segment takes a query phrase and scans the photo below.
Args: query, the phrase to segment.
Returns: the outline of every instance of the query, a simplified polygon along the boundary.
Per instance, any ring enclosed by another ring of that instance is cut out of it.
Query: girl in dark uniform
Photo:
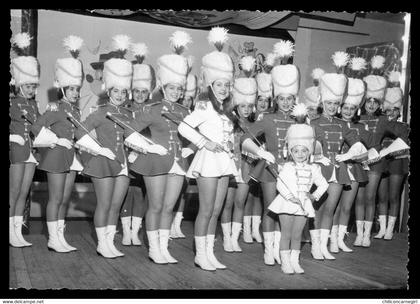
[[[285,138],[287,130],[295,121],[290,115],[292,108],[296,102],[299,86],[299,72],[297,66],[286,63],[294,51],[294,45],[289,41],[282,40],[274,45],[274,52],[280,59],[281,64],[274,67],[271,71],[275,103],[273,113],[264,114],[263,119],[254,123],[250,128],[251,133],[255,136],[265,135],[267,152],[261,153],[262,149],[255,144],[250,134],[245,134],[242,147],[245,151],[250,152],[263,158],[251,171],[250,175],[261,183],[264,203],[263,222],[262,220],[264,244],[264,264],[273,266],[276,260],[278,264],[281,264],[280,255],[280,240],[281,236],[277,217],[273,217],[267,208],[269,204],[273,201],[276,195],[276,177],[269,170],[265,161],[270,157],[275,157],[275,164],[280,165],[286,161],[287,153],[287,149],[285,145]]]
[[[138,124],[138,132],[149,127],[152,141],[163,146],[169,153],[165,155],[139,155],[131,166],[131,170],[143,176],[145,182],[149,204],[146,214],[146,230],[149,243],[149,259],[158,264],[166,264],[179,262],[168,252],[168,242],[172,219],[172,212],[180,194],[187,168],[186,161],[181,155],[183,144],[178,134],[177,125],[190,113],[187,108],[177,103],[185,87],[187,72],[187,59],[181,55],[187,44],[191,42],[191,38],[186,32],[178,31],[171,36],[170,41],[176,53],[162,56],[158,58],[157,82],[163,98],[162,100],[146,105],[143,112],[136,120]]]
[[[240,148],[240,139],[247,129],[254,121],[254,113],[257,90],[257,84],[255,79],[251,77],[253,71],[255,66],[255,59],[250,56],[245,56],[239,61],[239,66],[243,74],[234,81],[232,100],[234,106],[233,110],[237,119],[234,130],[234,156],[236,167],[239,173],[236,179],[234,187],[229,187],[224,207],[221,218],[221,223],[223,234],[224,244],[224,250],[228,252],[242,252],[238,242],[240,231],[241,233],[244,210],[244,206],[248,196],[250,179],[249,174],[251,164],[257,157],[245,152],[242,152]]]
[[[379,186],[378,194],[379,202],[378,209],[380,228],[379,233],[373,237],[379,239],[391,240],[393,236],[394,227],[398,214],[401,195],[401,189],[404,178],[408,173],[409,163],[409,153],[396,153],[393,155],[388,155],[385,159],[383,174]],[[394,122],[395,127],[401,130],[404,142],[408,142],[409,126],[405,123],[401,123],[396,120],[400,117],[400,113],[402,106],[402,100],[403,94],[399,84],[400,73],[396,71],[392,71],[388,78],[390,86],[386,89],[383,106],[383,110],[390,121]],[[392,137],[385,137],[382,143],[382,148],[386,148],[394,141]],[[389,202],[389,213],[388,210],[388,200]],[[388,214],[388,223],[386,220]]]
[[[311,125],[314,127],[317,141],[321,143],[324,155],[323,160],[320,160],[322,172],[324,176],[329,183],[327,198],[324,200],[316,213],[315,220],[315,232],[310,232],[315,236],[312,245],[313,255],[315,259],[327,259],[332,260],[336,258],[328,251],[327,244],[333,222],[333,216],[344,186],[351,184],[351,177],[349,173],[347,165],[344,161],[348,160],[355,156],[368,151],[361,142],[355,130],[350,129],[347,123],[335,117],[341,104],[346,90],[347,83],[347,79],[345,75],[341,73],[326,73],[320,77],[320,88],[321,100],[323,104],[323,114],[318,118],[311,120]],[[336,52],[332,57],[338,72],[342,72],[348,61],[348,54],[344,52]],[[343,145],[345,141],[350,148],[346,153],[342,154]]]
[[[141,245],[141,241],[138,235],[139,231],[142,226],[142,221],[147,209],[147,202],[146,189],[143,177],[135,172],[131,172],[130,184],[124,202],[122,206],[120,215],[123,231],[122,245]],[[133,118],[137,119],[144,110],[145,105],[151,103],[150,98],[155,82],[154,69],[149,65],[143,63],[144,59],[148,52],[147,46],[143,43],[137,43],[132,46],[133,55],[136,59],[133,63],[132,95],[133,99],[128,102],[126,106],[132,113]],[[131,166],[131,160],[137,158],[137,152],[129,148],[130,151],[128,156],[129,170]],[[142,134],[150,138],[150,133],[145,130]]]
[[[43,138],[47,139],[47,136],[44,137],[44,131],[53,132],[52,137],[56,136],[58,139],[54,148],[50,148],[42,149],[41,157],[39,169],[47,172],[49,198],[46,209],[46,217],[49,237],[48,238],[48,249],[58,252],[68,252],[78,250],[67,243],[64,237],[65,218],[71,193],[73,188],[76,172],[80,172],[83,168],[81,164],[77,153],[73,146],[74,134],[78,125],[70,120],[66,113],[70,113],[75,119],[80,120],[80,113],[79,109],[76,105],[78,100],[83,77],[82,64],[77,58],[83,41],[80,37],[70,35],[64,39],[64,46],[71,53],[72,57],[58,59],[55,66],[55,86],[57,87],[58,101],[49,103],[46,112],[32,125],[32,131],[36,137],[35,141],[42,142]]]
[[[340,249],[345,252],[352,252],[353,250],[347,247],[344,241],[344,237],[347,232],[347,227],[350,215],[350,211],[358,191],[359,184],[366,184],[368,180],[367,172],[362,166],[360,162],[350,160],[346,162],[349,171],[349,175],[351,180],[351,184],[345,185],[335,212],[331,231],[330,244],[330,251],[334,253],[338,253]],[[363,58],[355,57],[351,59],[350,65],[354,78],[348,78],[347,94],[341,107],[341,116],[349,128],[355,130],[366,148],[370,148],[372,144],[372,137],[365,124],[359,122],[360,114],[360,105],[363,99],[365,92],[365,83],[359,78],[360,74],[366,67],[366,62]],[[349,150],[349,146],[345,143],[343,150],[344,153]]]
[[[26,33],[18,33],[13,38],[12,45],[18,55],[11,60],[11,69],[13,78],[11,82],[17,90],[16,96],[10,99],[9,115],[11,120],[9,127],[9,159],[10,163],[9,172],[9,244],[14,247],[20,247],[31,246],[32,244],[24,239],[22,234],[23,216],[25,203],[32,181],[36,165],[38,164],[32,152],[32,140],[30,136],[30,127],[36,120],[39,115],[37,103],[35,100],[36,90],[39,83],[39,65],[37,59],[31,56],[26,56],[25,54],[30,44],[31,37]]]
[[[150,145],[136,133],[130,129],[122,127],[115,119],[118,119],[126,124],[132,123],[136,126],[132,119],[131,112],[122,106],[128,97],[132,78],[132,63],[122,58],[130,45],[130,37],[123,35],[118,35],[113,38],[113,46],[119,58],[111,58],[104,63],[104,83],[109,99],[102,105],[98,106],[96,111],[90,114],[83,123],[86,129],[79,128],[76,135],[79,139],[76,144],[95,154],[85,164],[83,173],[92,179],[97,199],[97,204],[94,216],[94,223],[98,241],[97,253],[106,258],[113,258],[125,255],[114,246],[114,238],[120,210],[129,184],[127,161],[124,148],[124,138],[127,143],[137,135],[137,145],[130,143],[130,147],[138,146],[140,151],[167,153],[163,147]],[[96,141],[87,133],[95,129],[98,140]]]

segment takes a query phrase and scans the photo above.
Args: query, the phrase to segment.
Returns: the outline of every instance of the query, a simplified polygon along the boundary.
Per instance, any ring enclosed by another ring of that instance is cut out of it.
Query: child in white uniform
[[[307,217],[314,217],[315,213],[312,205],[313,201],[318,201],[328,188],[328,183],[321,173],[321,169],[319,165],[307,162],[313,152],[315,137],[313,128],[306,124],[294,124],[289,127],[286,138],[289,154],[293,160],[286,163],[279,169],[280,173],[277,179],[277,188],[279,193],[270,205],[268,209],[279,215],[280,222],[282,231],[280,245],[281,267],[283,272],[287,274],[300,273],[305,273],[299,264],[299,260],[302,232],[306,223]],[[305,105],[301,104],[295,107],[297,111],[301,108],[306,115],[306,110]],[[318,187],[312,195],[309,191],[314,183]]]

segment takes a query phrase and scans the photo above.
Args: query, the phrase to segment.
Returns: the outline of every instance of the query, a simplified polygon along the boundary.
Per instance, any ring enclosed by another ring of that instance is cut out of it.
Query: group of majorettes
[[[379,188],[379,232],[374,238],[392,239],[402,183],[408,171],[408,153],[395,152],[383,157],[379,152],[389,146],[397,138],[408,143],[408,126],[397,121],[402,104],[402,93],[398,83],[399,72],[394,71],[385,77],[381,75],[384,63],[383,56],[374,56],[370,63],[371,74],[360,79],[368,65],[364,59],[337,52],[332,56],[337,73],[326,73],[318,68],[313,71],[315,85],[305,91],[304,103],[298,102],[300,76],[298,68],[288,62],[295,49],[290,41],[279,41],[267,56],[262,70],[255,75],[257,61],[249,55],[241,58],[237,75],[231,57],[222,50],[228,37],[226,28],[216,27],[209,32],[208,41],[217,48],[202,58],[200,81],[202,90],[199,96],[197,78],[191,73],[192,61],[182,54],[192,39],[186,32],[176,31],[169,39],[173,53],[158,57],[156,73],[150,65],[143,63],[148,50],[144,43],[132,43],[131,38],[123,34],[112,37],[113,56],[103,64],[103,83],[108,97],[82,122],[77,104],[83,79],[82,62],[77,58],[84,41],[78,36],[68,36],[63,43],[72,57],[57,59],[55,67],[55,85],[57,89],[57,100],[48,104],[45,113],[40,115],[34,98],[39,80],[39,67],[36,58],[24,55],[31,38],[25,33],[16,34],[12,43],[19,53],[11,62],[15,93],[10,102],[10,225],[9,244],[15,247],[32,246],[22,236],[23,210],[36,166],[47,173],[49,198],[47,205],[48,249],[61,253],[78,250],[66,242],[64,235],[66,214],[77,171],[91,178],[97,200],[94,216],[98,254],[106,258],[125,256],[115,245],[114,239],[120,217],[123,231],[122,245],[141,245],[139,233],[144,218],[149,258],[156,264],[178,263],[169,251],[169,240],[183,236],[180,227],[185,201],[185,193],[191,180],[195,180],[198,189],[199,207],[194,226],[195,264],[202,269],[211,271],[228,268],[213,254],[219,216],[223,235],[223,249],[228,252],[242,252],[239,237],[242,231],[244,243],[264,242],[263,262],[267,265],[281,264],[283,273],[303,273],[299,260],[302,232],[308,223],[312,243],[311,252],[314,259],[336,259],[331,253],[352,251],[344,242],[352,206],[355,201],[357,235],[354,246],[370,247],[377,189]],[[132,63],[125,58],[130,49],[135,59]],[[343,75],[347,66],[351,75]]]

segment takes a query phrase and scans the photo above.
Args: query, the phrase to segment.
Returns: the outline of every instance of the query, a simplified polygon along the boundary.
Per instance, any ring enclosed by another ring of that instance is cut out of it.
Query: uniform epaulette
[[[46,111],[55,112],[57,112],[59,110],[58,103],[54,102],[48,102],[46,107]]]
[[[161,104],[161,101],[156,102],[150,103],[144,106],[143,109],[144,112],[150,112],[150,111],[153,106],[157,106],[157,105]]]

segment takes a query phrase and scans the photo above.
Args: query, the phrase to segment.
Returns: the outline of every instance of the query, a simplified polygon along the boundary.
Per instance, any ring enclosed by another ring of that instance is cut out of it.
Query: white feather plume
[[[312,70],[311,77],[316,80],[319,80],[322,76],[323,74],[324,76],[325,72],[323,69],[319,68],[316,68]]]
[[[366,67],[367,63],[365,59],[361,57],[355,57],[351,59],[350,64],[351,69],[355,71],[360,71],[366,69]]]
[[[265,60],[265,64],[268,66],[274,66],[275,61],[277,57],[275,53],[268,53]]]
[[[388,76],[388,78],[389,82],[394,83],[396,83],[400,81],[401,73],[398,71],[391,71]]]
[[[79,51],[83,44],[83,39],[77,36],[73,35],[70,35],[63,39],[63,45],[66,49],[70,51],[70,52]]]
[[[222,50],[224,43],[228,40],[228,36],[227,34],[228,30],[222,27],[216,26],[217,27],[213,27],[210,31],[207,38],[210,44],[212,44],[220,51]]]
[[[283,58],[292,56],[292,55],[294,51],[294,45],[291,41],[287,40],[281,40],[275,44],[273,48],[273,53],[277,55],[277,57]]]
[[[245,56],[241,58],[239,62],[241,66],[242,70],[249,72],[251,72],[253,69],[256,62],[255,58],[254,58],[251,56]]]
[[[190,35],[187,33],[183,31],[175,31],[169,39],[171,45],[179,55],[182,51],[186,48],[188,43],[192,43],[192,39]]]
[[[376,55],[371,58],[371,67],[374,69],[380,69],[384,66],[385,62],[385,58],[383,56],[379,55]]]
[[[345,52],[339,51],[338,51],[334,53],[331,58],[333,59],[334,65],[338,68],[346,66],[349,60],[349,54]]]
[[[131,37],[130,37],[127,35],[119,34],[121,35],[117,35],[112,38],[112,48],[115,50],[124,51],[128,50],[131,44]]]
[[[148,53],[148,49],[145,43],[133,43],[131,46],[131,50],[134,56],[137,57],[137,56],[141,57],[145,57]]]
[[[32,38],[28,33],[24,32],[25,33],[19,33],[15,35],[12,39],[12,43],[16,45],[18,48],[23,49],[29,47],[30,43],[30,41]]]
[[[297,103],[293,108],[291,115],[295,117],[299,117],[306,116],[308,113],[306,105],[303,103]]]

